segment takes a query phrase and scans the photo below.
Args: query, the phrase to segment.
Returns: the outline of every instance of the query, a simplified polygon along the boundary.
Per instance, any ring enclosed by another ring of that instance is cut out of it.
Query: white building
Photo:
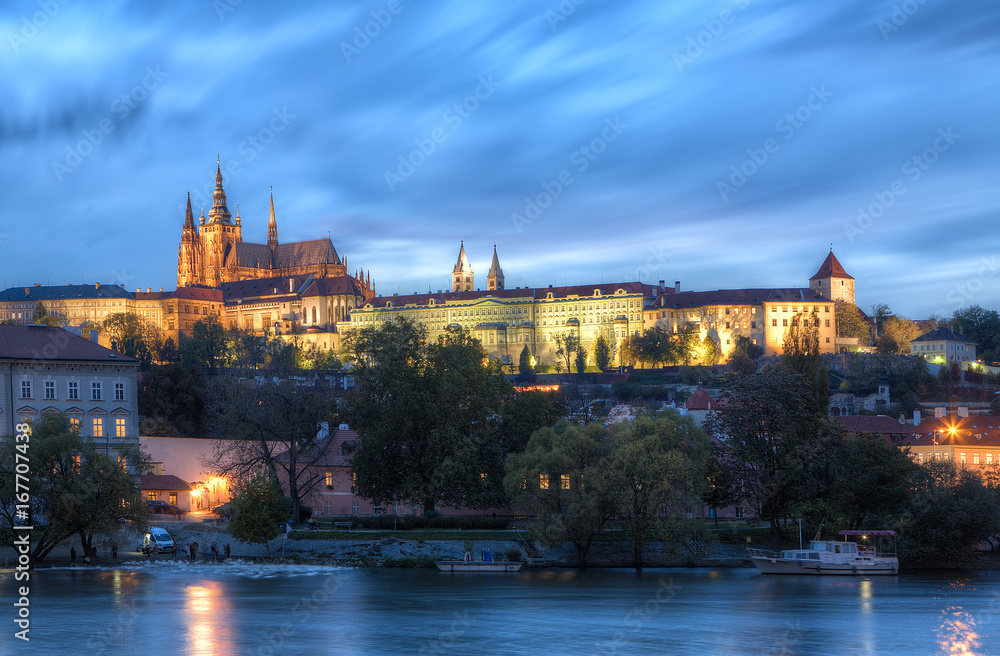
[[[52,328],[38,325],[0,327],[0,435],[13,436],[17,423],[36,420],[45,415],[60,413],[67,416],[73,428],[93,440],[99,451],[114,454],[119,445],[138,445],[137,376],[138,362],[60,328]]]

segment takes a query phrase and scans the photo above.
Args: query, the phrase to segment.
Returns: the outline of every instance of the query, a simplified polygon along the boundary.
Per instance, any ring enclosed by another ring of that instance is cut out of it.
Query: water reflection
[[[945,609],[942,613],[942,623],[937,633],[943,653],[964,656],[978,656],[981,652],[977,651],[981,647],[978,634],[975,629],[976,624],[974,618],[967,612],[961,608],[952,606]]]
[[[188,585],[184,591],[186,601],[185,609],[187,632],[185,638],[187,653],[202,656],[226,656],[237,653],[229,620],[232,614],[232,609],[225,592],[225,586],[219,581],[204,580],[195,585]]]

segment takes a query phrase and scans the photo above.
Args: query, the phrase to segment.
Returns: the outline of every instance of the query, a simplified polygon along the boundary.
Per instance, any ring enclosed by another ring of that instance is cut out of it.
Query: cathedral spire
[[[270,214],[268,228],[268,246],[273,250],[278,244],[277,228],[273,200],[273,187],[272,189],[270,199]]]
[[[487,278],[487,290],[504,290],[504,276],[498,260],[496,245],[494,245],[494,251],[491,266]]]
[[[190,192],[187,192],[187,198],[186,213],[185,220],[183,228],[186,230],[193,230],[195,229],[194,225],[193,214],[191,203]]]
[[[226,196],[222,185],[223,179],[221,172],[221,157],[217,162],[216,185],[213,197],[213,206],[209,213],[209,223],[220,223],[231,224],[231,215],[226,204]]]
[[[460,251],[457,262],[453,270],[453,291],[457,292],[462,291],[472,291],[474,288],[474,274],[464,249],[464,240],[461,244]]]

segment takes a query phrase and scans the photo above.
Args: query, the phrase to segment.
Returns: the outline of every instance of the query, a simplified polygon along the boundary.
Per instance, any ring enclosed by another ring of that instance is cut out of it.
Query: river
[[[14,638],[14,572],[0,572],[0,586],[5,602],[0,652],[98,656],[105,653],[133,656],[297,654],[456,654],[480,656],[490,654],[694,654],[698,656],[721,654],[1000,654],[1000,572],[907,575],[869,578],[762,576],[754,570],[663,569],[655,570],[536,570],[513,574],[444,574],[429,570],[341,569],[307,565],[275,566],[236,562],[221,564],[170,562],[136,564],[126,569],[58,568],[33,572],[30,581],[30,644]]]

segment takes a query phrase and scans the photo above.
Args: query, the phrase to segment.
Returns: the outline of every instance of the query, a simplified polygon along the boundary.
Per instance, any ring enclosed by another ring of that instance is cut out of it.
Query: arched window
[[[313,306],[312,311],[312,321],[313,325],[318,323],[317,318],[317,308]]]

